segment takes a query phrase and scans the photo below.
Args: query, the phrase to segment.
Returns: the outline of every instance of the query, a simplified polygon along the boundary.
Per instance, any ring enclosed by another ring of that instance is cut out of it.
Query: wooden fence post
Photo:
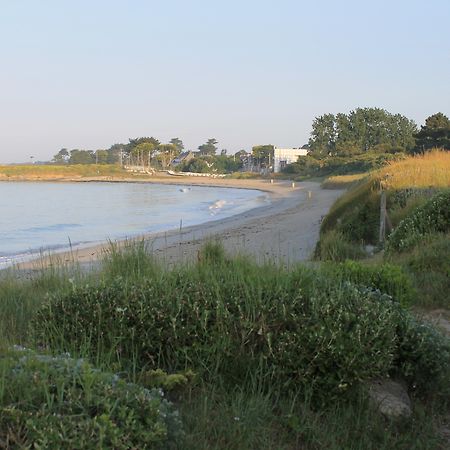
[[[381,190],[380,205],[380,218],[379,239],[379,243],[383,243],[385,239],[386,229],[386,194],[384,190]]]

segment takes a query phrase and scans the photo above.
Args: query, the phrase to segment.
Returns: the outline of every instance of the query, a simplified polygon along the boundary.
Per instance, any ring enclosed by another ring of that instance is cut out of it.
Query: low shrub
[[[405,158],[405,153],[399,153],[394,154],[388,153],[382,153],[371,152],[347,157],[339,156],[333,156],[322,159],[317,159],[309,155],[300,158],[297,162],[287,165],[283,172],[290,174],[294,174],[308,176],[316,176],[345,175],[372,171],[380,168],[388,164],[389,162],[401,160]]]
[[[445,233],[450,231],[450,190],[446,190],[438,194],[422,206],[415,209],[414,212],[401,221],[397,228],[391,234],[387,242],[386,249],[388,253],[396,252],[400,252],[411,248],[426,236],[435,233]]]
[[[449,377],[450,369],[450,340],[444,337],[435,327],[430,324],[420,321],[413,316],[402,311],[401,318],[398,323],[398,333],[399,339],[395,362],[398,371],[401,375],[408,383],[411,388],[418,389],[419,391],[436,389],[437,391],[441,390],[441,394],[448,399],[450,394],[450,381]]]
[[[350,259],[360,259],[365,257],[366,253],[362,247],[362,246],[356,243],[348,241],[345,235],[338,231],[332,230],[323,234],[316,246],[315,253],[315,258],[324,261],[336,261],[334,262],[344,261]]]
[[[73,359],[65,355],[55,357],[36,354],[27,350],[8,350],[0,358],[0,443],[3,448],[59,448],[82,449],[112,448],[117,449],[142,448],[161,449],[174,448],[181,437],[181,424],[177,413],[169,402],[164,399],[161,389],[148,390],[137,385],[125,382],[115,375],[97,370],[82,359]]]
[[[322,269],[326,275],[332,277],[340,282],[351,282],[363,287],[367,287],[378,290],[389,295],[403,306],[411,305],[415,302],[417,295],[410,278],[401,267],[388,263],[377,265],[366,265],[353,261],[348,261],[338,264],[325,264]]]
[[[418,294],[416,303],[423,306],[432,307],[450,307],[450,299],[448,293],[450,290],[450,257],[450,233],[444,234],[439,233],[426,236],[417,243],[414,247],[400,253],[395,252],[385,255],[386,260],[390,261],[402,266],[407,273],[409,273],[417,290]]]
[[[271,266],[262,267],[237,261],[228,261],[222,265],[200,264],[192,268],[183,267],[137,283],[118,278],[106,284],[76,288],[70,294],[53,296],[39,311],[34,322],[35,335],[39,343],[66,350],[83,348],[92,356],[109,353],[147,370],[162,369],[170,373],[192,369],[205,380],[222,380],[226,384],[244,386],[247,382],[268,389],[288,390],[308,387],[316,396],[329,398],[338,395],[362,380],[384,376],[400,368],[394,363],[398,358],[398,343],[404,338],[399,335],[402,308],[386,294],[348,282],[338,283],[331,277],[303,268],[290,272]],[[436,363],[439,367],[439,355],[434,354]],[[406,351],[402,360],[409,361]]]

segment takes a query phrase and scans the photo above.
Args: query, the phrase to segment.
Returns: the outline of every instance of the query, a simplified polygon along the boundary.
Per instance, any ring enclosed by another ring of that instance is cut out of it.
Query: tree
[[[309,144],[312,156],[319,158],[327,157],[334,153],[336,144],[336,129],[335,116],[332,114],[326,114],[314,119],[312,126],[312,130]]]
[[[208,173],[211,171],[210,166],[205,159],[195,158],[187,162],[182,165],[181,170],[181,171],[185,172],[202,173]]]
[[[108,161],[107,159],[108,164],[114,164],[121,163],[122,161],[124,150],[126,146],[124,145],[126,144],[122,144],[116,143],[118,144],[113,144],[108,150]]]
[[[95,159],[96,163],[101,164],[107,164],[108,162],[108,152],[109,151],[100,149],[95,152]]]
[[[147,166],[145,165],[151,166],[151,160],[156,150],[156,148],[154,144],[150,142],[141,142],[133,148],[131,152],[132,162],[136,165],[143,166]]]
[[[246,157],[247,155],[247,151],[244,149],[242,149],[240,150],[234,154],[235,158],[237,158]]]
[[[155,148],[160,144],[159,140],[153,137],[140,137],[138,138],[129,138],[129,143],[125,145],[124,151],[134,159],[135,159],[136,152],[134,152],[134,151],[138,145],[143,144],[151,144]]]
[[[70,151],[69,165],[70,164],[93,164],[95,161],[95,159],[93,151],[89,150],[82,150],[74,149]]]
[[[64,164],[68,162],[70,156],[68,151],[66,148],[62,148],[53,158],[53,162],[57,164]]]
[[[170,143],[168,144],[160,144],[157,149],[158,151],[157,159],[160,163],[162,168],[165,169],[169,166],[171,161],[180,154],[180,150],[178,148],[175,144]]]
[[[217,146],[218,142],[215,138],[210,138],[206,143],[199,146],[198,149],[201,156],[205,156],[209,155],[214,156],[216,153],[218,148]]]
[[[347,114],[340,113],[336,115],[326,114],[314,119],[309,143],[311,156],[320,159],[332,156],[349,156],[367,152],[384,150],[389,153],[400,151],[408,151],[414,147],[414,135],[417,130],[416,124],[409,119],[399,114],[394,115],[380,108],[358,108]]]
[[[174,145],[177,149],[179,153],[183,152],[184,148],[184,144],[183,144],[182,140],[177,137],[176,138],[172,138],[170,141],[170,144]]]
[[[270,165],[273,160],[274,150],[274,146],[270,144],[266,145],[262,145],[254,146],[252,148],[252,154],[253,158],[257,159],[259,165],[261,165],[270,166]]]
[[[450,121],[447,116],[440,112],[426,118],[425,126],[421,126],[421,130],[415,135],[416,141],[416,146],[413,151],[416,153],[423,152],[432,148],[440,148],[450,150]]]
[[[227,154],[227,149],[222,149],[220,153],[221,156],[226,156]]]

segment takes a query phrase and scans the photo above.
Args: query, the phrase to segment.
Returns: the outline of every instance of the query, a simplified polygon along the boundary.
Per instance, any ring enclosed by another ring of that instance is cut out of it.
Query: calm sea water
[[[184,227],[231,216],[258,206],[267,201],[266,195],[262,191],[215,187],[120,183],[64,183],[0,182],[0,268],[50,250],[63,250],[67,248],[136,236],[145,233],[176,229],[180,227],[180,221]]]

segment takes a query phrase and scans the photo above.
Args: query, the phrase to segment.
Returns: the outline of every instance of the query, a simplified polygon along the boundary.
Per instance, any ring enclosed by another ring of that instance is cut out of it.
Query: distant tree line
[[[308,156],[299,158],[297,162],[287,166],[284,171],[288,173],[310,176],[325,176],[369,171],[385,165],[387,161],[400,158],[404,155],[422,153],[434,148],[450,150],[450,121],[443,113],[437,113],[427,118],[424,125],[419,131],[413,121],[399,114],[393,115],[384,110],[376,108],[359,108],[347,114],[326,114],[316,118],[313,123],[311,135],[308,145]]]
[[[324,166],[320,161],[330,161],[329,167],[341,164],[341,159],[357,159],[364,167],[371,166],[374,161],[383,161],[387,158],[374,156],[408,153],[421,153],[433,148],[450,149],[450,119],[440,112],[427,118],[424,125],[419,130],[414,122],[403,115],[390,113],[381,108],[357,108],[349,113],[325,114],[314,119],[308,144],[301,147],[308,149],[308,157],[303,157],[287,171],[303,172]],[[135,166],[145,166],[163,170],[172,166],[172,162],[184,152],[185,148],[182,140],[176,136],[167,143],[162,143],[154,137],[130,138],[127,144],[116,143],[107,149],[91,150],[71,149],[62,148],[53,158],[52,162],[56,164],[120,164]],[[229,157],[225,148],[219,152],[218,142],[215,138],[211,138],[199,146],[197,152],[191,152],[195,158],[186,159],[177,165],[176,170],[196,172],[214,172],[225,173],[241,170],[270,170],[273,160],[274,146],[270,144],[253,146],[251,154],[242,149]]]
[[[120,164],[131,166],[141,166],[164,170],[170,168],[172,163],[185,149],[184,144],[180,138],[173,138],[167,143],[162,143],[154,137],[140,137],[138,138],[130,138],[128,144],[114,144],[109,149],[91,150],[84,150],[74,149],[69,151],[65,148],[61,149],[53,158],[52,163],[57,164]],[[195,158],[177,165],[175,170],[194,172],[208,172],[227,173],[239,170],[243,164],[240,155],[242,150],[235,155],[227,156],[227,150],[223,149],[218,153],[218,142],[215,138],[211,138],[198,147],[198,151],[192,152]]]
[[[418,131],[417,126],[413,121],[399,114],[392,114],[383,109],[375,108],[358,108],[348,114],[341,113],[335,114],[325,114],[314,119],[312,126],[311,136],[308,143],[310,156],[320,159],[331,157],[346,157],[370,153],[418,153],[434,148],[450,149],[450,121],[444,114],[438,113],[427,118],[425,125]]]

